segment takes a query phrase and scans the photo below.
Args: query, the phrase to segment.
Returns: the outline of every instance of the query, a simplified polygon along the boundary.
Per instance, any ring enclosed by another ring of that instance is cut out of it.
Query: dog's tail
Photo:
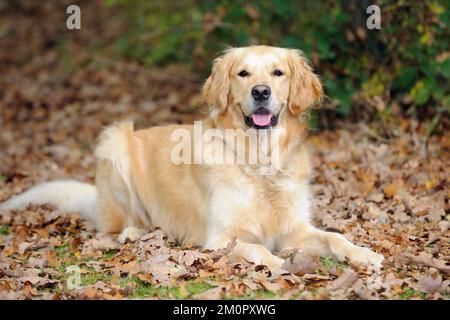
[[[59,209],[69,212],[78,212],[84,217],[93,220],[95,219],[95,211],[97,199],[97,192],[96,187],[87,183],[84,183],[72,180],[61,180],[57,181],[43,183],[35,186],[23,193],[14,197],[0,205],[0,210],[24,210],[29,203],[38,204],[43,204],[48,203],[54,205]]]

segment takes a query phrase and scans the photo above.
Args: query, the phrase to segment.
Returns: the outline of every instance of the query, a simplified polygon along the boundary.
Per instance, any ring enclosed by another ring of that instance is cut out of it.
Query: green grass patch
[[[256,289],[258,290],[251,291],[251,293],[239,296],[230,296],[225,299],[234,300],[246,300],[265,299],[272,299],[278,296],[276,295],[282,293],[280,292],[276,293],[271,291],[267,291],[262,289]]]
[[[336,268],[347,268],[348,266],[348,264],[343,262],[340,262],[328,256],[323,256],[325,257],[321,257],[321,261],[323,266],[327,269]]]
[[[77,266],[81,269],[83,268],[78,264],[79,262],[76,258],[72,256],[70,260],[62,262],[61,263],[58,267],[54,268],[60,273],[60,276],[56,278],[61,281],[66,281],[68,277],[69,277],[74,274],[73,273],[68,271],[68,268],[72,266]]]
[[[194,280],[185,282],[185,288],[188,294],[187,296],[181,291],[180,286],[166,287],[168,286],[158,286],[142,281],[136,277],[130,277],[119,280],[119,286],[124,287],[129,283],[133,281],[136,285],[136,288],[134,298],[143,298],[156,297],[160,299],[188,299],[193,295],[200,294],[214,287],[202,281]]]
[[[134,277],[130,278],[122,279],[119,285],[123,287],[130,282],[136,282],[135,298],[157,297],[161,299],[183,299],[183,295],[180,292],[180,287],[159,287],[149,283],[142,281],[139,278]]]
[[[414,289],[407,287],[405,289],[404,287],[403,293],[398,297],[403,300],[408,300],[414,297],[420,297],[421,299],[425,298],[426,294],[426,293],[414,290]]]
[[[213,288],[213,286],[205,282],[196,282],[192,281],[194,282],[188,282],[185,287],[188,292],[192,295],[199,294]]]
[[[63,257],[68,253],[70,253],[70,248],[69,244],[64,244],[60,246],[55,246],[54,249],[55,252],[58,257]]]
[[[136,297],[140,298],[149,297],[157,297],[163,299],[183,299],[183,295],[180,292],[179,287],[159,287],[146,283],[142,282],[137,285],[136,290]]]
[[[102,281],[106,283],[111,282],[113,276],[105,273],[99,272],[93,270],[89,270],[89,273],[87,273],[81,274],[81,286],[85,286],[92,285],[99,281]]]
[[[117,254],[120,251],[118,250],[109,250],[105,252],[104,251],[102,258],[102,259],[106,260],[110,260],[114,258]]]
[[[0,175],[0,181],[5,182],[8,180],[8,177],[4,175]]]
[[[0,235],[8,235],[10,233],[10,229],[8,225],[0,225]]]

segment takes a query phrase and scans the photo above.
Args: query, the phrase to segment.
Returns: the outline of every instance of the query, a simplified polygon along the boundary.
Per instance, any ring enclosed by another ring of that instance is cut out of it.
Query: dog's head
[[[273,127],[280,126],[280,122],[288,117],[296,117],[315,103],[323,94],[321,83],[299,50],[279,48],[266,46],[253,46],[249,47],[235,48],[226,51],[224,55],[215,60],[212,71],[203,88],[203,97],[208,107],[212,108],[211,116],[228,128],[244,128],[267,129]]]

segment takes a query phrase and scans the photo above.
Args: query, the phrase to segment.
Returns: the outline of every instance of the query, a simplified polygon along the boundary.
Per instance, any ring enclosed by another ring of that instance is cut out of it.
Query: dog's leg
[[[279,272],[284,260],[272,254],[268,248],[259,243],[258,230],[254,234],[249,226],[244,226],[239,218],[248,213],[250,209],[245,206],[252,201],[252,191],[241,187],[240,181],[233,180],[230,182],[223,182],[215,183],[212,192],[211,201],[208,205],[209,210],[208,215],[208,224],[204,247],[208,249],[217,249],[226,247],[232,239],[236,239],[236,245],[229,255],[230,260],[237,262],[242,259],[256,264],[262,264],[268,266],[273,272]]]
[[[124,183],[121,183],[119,178],[108,161],[104,160],[100,160],[98,163],[96,175],[96,185],[98,193],[97,207],[95,219],[96,221],[96,226],[99,231],[106,233],[118,233],[123,230],[126,219],[126,206],[124,205],[124,201],[119,201],[124,197],[119,197],[113,192],[113,188],[117,189]],[[123,192],[124,195],[126,190],[122,187]]]
[[[372,251],[370,249],[358,246],[352,243],[342,235],[337,233],[323,231],[306,224],[298,224],[293,229],[283,240],[281,243],[280,248],[284,249],[291,248],[297,248],[306,254],[324,256],[330,255],[341,261],[348,257],[349,262],[351,263],[363,265],[372,265],[379,268],[384,258],[383,256]]]
[[[281,267],[285,260],[272,254],[265,246],[259,244],[249,243],[237,239],[236,244],[232,251],[229,255],[231,261],[236,262],[240,262],[243,260],[253,263],[257,265],[265,265],[274,272],[277,272],[281,271]],[[205,248],[210,249],[218,249],[226,247],[229,242],[232,241],[231,238],[221,237],[223,239],[217,238],[209,240]]]
[[[132,242],[136,241],[137,240],[142,236],[148,232],[144,229],[136,227],[126,227],[121,233],[118,237],[118,241],[122,243],[126,243],[127,241],[128,240]]]
[[[96,179],[97,188],[99,196],[97,215],[97,224],[101,231],[111,233],[120,233],[118,240],[123,243],[129,240],[133,242],[146,233],[144,226],[149,226],[149,222],[145,209],[138,196],[132,173],[138,171],[136,144],[133,126],[131,123],[122,123],[111,126],[103,131],[95,153],[99,160],[98,165]]]

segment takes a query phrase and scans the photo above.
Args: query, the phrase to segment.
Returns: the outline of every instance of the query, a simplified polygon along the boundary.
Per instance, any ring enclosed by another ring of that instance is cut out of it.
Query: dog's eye
[[[239,72],[238,75],[238,76],[243,77],[245,77],[249,75],[249,73],[245,70],[243,70]]]
[[[277,69],[276,70],[275,69],[273,73],[275,76],[279,76],[278,77],[283,75],[284,74],[281,70]]]

